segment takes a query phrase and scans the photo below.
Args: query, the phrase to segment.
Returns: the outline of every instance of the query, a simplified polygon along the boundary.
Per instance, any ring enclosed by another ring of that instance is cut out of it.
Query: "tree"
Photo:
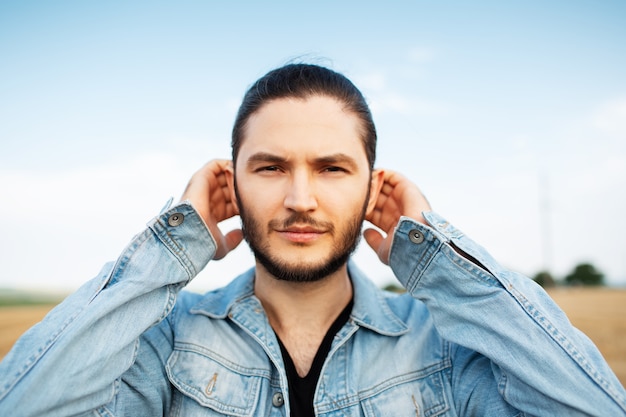
[[[565,283],[569,285],[574,285],[597,286],[604,285],[604,274],[597,270],[592,264],[586,263],[581,263],[575,267],[573,271],[565,277]]]
[[[556,284],[556,282],[552,275],[547,271],[539,271],[533,278],[533,280],[543,287],[545,288],[554,287]]]
[[[403,287],[398,285],[394,283],[392,283],[385,285],[383,288],[383,290],[397,293],[401,293],[399,294],[406,292],[406,291]]]

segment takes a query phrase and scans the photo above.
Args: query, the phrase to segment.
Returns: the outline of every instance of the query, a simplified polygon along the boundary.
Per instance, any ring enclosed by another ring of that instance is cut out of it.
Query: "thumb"
[[[239,229],[235,229],[230,231],[225,235],[226,242],[229,249],[229,251],[235,249],[243,239],[243,234],[241,230]]]
[[[388,264],[388,255],[385,249],[385,239],[382,234],[378,231],[370,228],[363,231],[363,235],[365,239],[368,244],[377,254],[379,258],[384,264]]]
[[[236,229],[230,231],[224,235],[219,235],[221,236],[220,243],[218,243],[218,247],[213,259],[218,260],[223,258],[231,251],[236,248],[243,239],[243,234],[240,229]]]

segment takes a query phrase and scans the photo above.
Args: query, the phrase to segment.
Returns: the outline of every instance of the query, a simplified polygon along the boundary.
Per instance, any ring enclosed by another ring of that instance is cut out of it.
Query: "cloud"
[[[444,107],[438,103],[406,93],[399,93],[393,84],[397,84],[399,80],[389,76],[383,72],[370,72],[353,77],[356,85],[363,91],[367,98],[373,113],[377,115],[384,112],[393,114],[410,115],[434,115],[442,113]],[[394,79],[394,83],[389,80]]]
[[[593,126],[606,133],[613,135],[621,136],[622,138],[626,137],[626,98],[620,98],[607,102],[594,112],[592,116],[592,122]]]
[[[50,214],[58,214],[65,211],[69,204],[84,204],[94,209],[107,210],[118,210],[120,203],[126,201],[138,203],[145,201],[145,196],[182,189],[183,185],[176,182],[187,170],[174,156],[163,153],[152,153],[121,161],[111,161],[105,164],[80,167],[62,171],[50,172],[15,171],[0,171],[0,188],[2,192],[12,204],[0,206],[0,214],[5,215],[16,210],[25,215],[37,215],[44,208]]]
[[[434,61],[437,56],[437,52],[433,48],[421,46],[415,46],[408,51],[407,56],[408,61],[412,63],[425,63]]]
[[[370,73],[359,74],[354,76],[353,79],[354,83],[363,91],[379,92],[384,91],[388,88],[388,77],[382,72],[368,72]]]
[[[376,115],[384,113],[405,116],[423,116],[427,117],[440,116],[448,113],[448,107],[443,103],[423,96],[418,89],[424,64],[432,62],[436,57],[436,51],[432,48],[421,46],[415,46],[404,53],[394,65],[382,67],[358,74],[352,77],[355,83],[363,92],[367,98],[373,113]]]
[[[103,263],[114,258],[134,234],[138,232],[158,212],[170,196],[178,198],[189,176],[189,169],[173,156],[163,153],[151,153],[120,161],[53,172],[0,171],[0,192],[7,203],[0,205],[0,261],[4,267],[0,279],[0,286],[74,288],[95,274]]]
[[[442,103],[419,97],[401,94],[391,91],[378,93],[370,97],[370,106],[374,114],[383,114],[381,113],[397,114],[405,116],[426,116],[428,117],[445,115],[447,113],[446,108]]]

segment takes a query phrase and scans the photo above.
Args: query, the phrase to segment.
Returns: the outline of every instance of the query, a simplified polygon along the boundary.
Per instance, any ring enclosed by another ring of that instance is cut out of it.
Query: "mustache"
[[[274,219],[269,222],[270,229],[286,229],[294,225],[307,225],[319,229],[328,231],[333,232],[335,227],[333,223],[324,221],[317,220],[309,215],[305,213],[293,213],[285,219],[281,220]]]

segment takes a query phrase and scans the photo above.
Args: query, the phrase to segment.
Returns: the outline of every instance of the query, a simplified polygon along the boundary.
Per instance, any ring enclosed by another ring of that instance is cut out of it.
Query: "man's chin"
[[[280,281],[303,283],[322,281],[330,275],[336,272],[345,265],[350,254],[314,263],[310,262],[278,260],[269,259],[265,256],[261,254],[255,254],[256,259],[271,276]]]

